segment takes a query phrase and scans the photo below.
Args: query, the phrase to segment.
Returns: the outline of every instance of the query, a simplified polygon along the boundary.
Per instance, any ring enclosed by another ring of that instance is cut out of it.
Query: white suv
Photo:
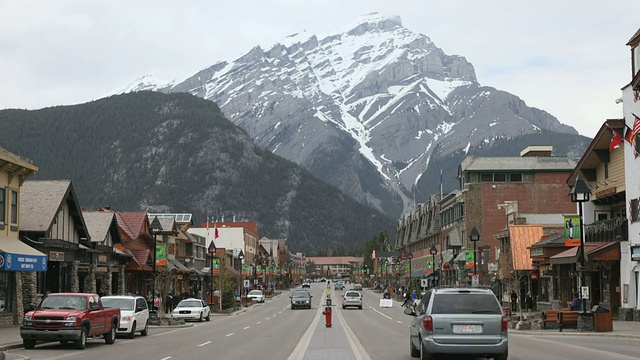
[[[125,334],[130,338],[134,338],[136,332],[140,332],[142,336],[146,336],[148,333],[148,328],[149,312],[146,300],[140,296],[126,296],[106,296],[101,298],[102,303],[105,308],[120,308],[121,314],[120,323],[117,329],[117,334]]]

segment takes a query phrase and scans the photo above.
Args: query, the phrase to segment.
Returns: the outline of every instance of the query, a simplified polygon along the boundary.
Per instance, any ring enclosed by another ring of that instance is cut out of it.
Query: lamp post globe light
[[[434,243],[430,248],[430,254],[432,255],[432,259],[433,281],[433,287],[437,286],[436,285],[436,274],[435,261],[435,257],[438,252],[436,247]]]
[[[210,292],[209,290],[211,305],[213,302],[213,279],[214,263],[214,259],[216,251],[217,250],[215,245],[213,241],[212,240],[208,248],[208,252],[210,256]]]
[[[582,288],[586,286],[585,269],[584,239],[583,212],[583,203],[589,201],[591,191],[582,178],[578,177],[570,192],[571,201],[578,204],[579,213],[580,231],[580,292],[583,314],[586,313],[586,297],[582,293]]]
[[[474,278],[476,275],[477,260],[476,257],[476,244],[479,240],[480,238],[480,234],[475,225],[472,229],[470,236],[470,241],[473,242],[473,250],[474,248],[473,257],[474,265],[473,270],[474,268],[473,272]]]

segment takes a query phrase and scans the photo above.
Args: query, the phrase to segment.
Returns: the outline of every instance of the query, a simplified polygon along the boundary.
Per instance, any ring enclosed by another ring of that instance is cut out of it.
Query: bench
[[[559,331],[562,332],[563,326],[568,325],[573,325],[577,326],[579,311],[567,310],[561,310],[558,315],[558,319]]]
[[[542,325],[543,329],[546,329],[546,323],[558,323],[558,313],[563,310],[543,310],[541,311],[542,315]]]

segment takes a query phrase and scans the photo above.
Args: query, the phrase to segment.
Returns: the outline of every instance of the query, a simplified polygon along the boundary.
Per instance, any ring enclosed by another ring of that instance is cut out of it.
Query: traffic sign
[[[421,287],[424,288],[428,287],[428,279],[421,279]]]
[[[472,286],[478,286],[479,284],[479,274],[478,276],[477,274],[472,276]]]
[[[250,286],[250,281],[249,279],[245,279],[244,282],[244,286],[245,288],[249,288],[251,285]]]

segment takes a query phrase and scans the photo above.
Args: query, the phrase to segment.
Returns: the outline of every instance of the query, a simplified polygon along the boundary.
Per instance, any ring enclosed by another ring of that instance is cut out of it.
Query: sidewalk
[[[623,321],[613,320],[613,332],[579,332],[574,328],[563,328],[562,332],[557,329],[525,330],[521,330],[509,329],[509,333],[514,334],[534,336],[590,336],[626,338],[636,339],[640,339],[640,322],[636,321]]]

